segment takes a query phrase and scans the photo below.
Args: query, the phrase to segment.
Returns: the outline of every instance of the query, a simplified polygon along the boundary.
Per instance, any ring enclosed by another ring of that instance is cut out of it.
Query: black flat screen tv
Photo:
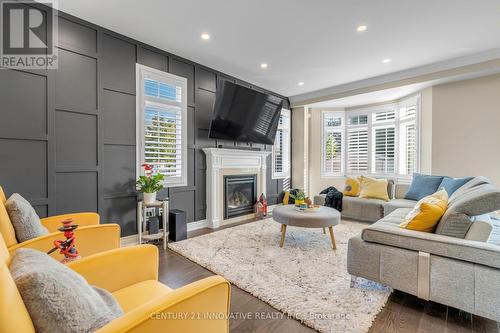
[[[245,142],[267,144],[274,144],[275,137],[283,102],[281,98],[264,93],[224,80],[219,80],[216,96],[213,116],[210,127],[209,136],[211,138]]]

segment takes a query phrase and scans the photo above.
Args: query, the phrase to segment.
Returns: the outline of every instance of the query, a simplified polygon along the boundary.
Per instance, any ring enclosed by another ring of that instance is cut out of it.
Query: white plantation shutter
[[[324,160],[324,173],[328,175],[340,175],[342,172],[342,131],[331,131],[326,134],[324,152],[325,159]]]
[[[337,112],[323,112],[323,125],[322,160],[322,176],[338,176],[343,174],[344,165],[343,152],[343,138],[344,134],[343,121],[343,117]]]
[[[400,126],[399,133],[399,174],[410,175],[418,171],[418,166],[417,121],[417,115],[419,107],[419,98],[411,98],[401,102],[399,113]]]
[[[181,169],[182,165],[182,130],[181,109],[172,107],[167,108],[146,102],[144,118],[144,162],[153,166],[156,172],[160,172],[169,177],[182,177]]]
[[[348,129],[347,134],[347,173],[366,173],[368,170],[368,128],[364,127],[365,128],[358,128]]]
[[[395,174],[395,126],[386,126],[384,127],[377,127],[373,128],[373,137],[372,141],[373,149],[372,154],[373,158],[372,165],[372,172],[376,174]]]
[[[290,110],[283,109],[281,112],[280,118],[273,147],[272,155],[273,159],[273,178],[276,179],[286,178],[290,177]]]
[[[400,127],[400,174],[412,175],[413,173],[417,172],[417,136],[416,125],[414,121],[401,124]]]
[[[394,121],[394,120],[396,116],[396,112],[393,110],[388,110],[386,111],[382,111],[373,113],[373,123],[378,123],[390,121]]]
[[[137,144],[138,148],[137,173],[141,174],[142,170],[141,165],[145,163],[152,165],[155,173],[161,173],[165,175],[165,186],[187,186],[187,129],[186,120],[187,112],[186,89],[186,79],[137,64],[137,89],[138,93],[137,100]]]

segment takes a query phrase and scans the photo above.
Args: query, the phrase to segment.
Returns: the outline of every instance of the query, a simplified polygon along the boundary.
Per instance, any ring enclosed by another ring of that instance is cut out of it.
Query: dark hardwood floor
[[[500,333],[499,323],[488,319],[468,314],[462,311],[432,302],[426,302],[404,292],[395,291],[390,297],[388,302],[384,308],[378,315],[369,332],[373,333],[392,332],[424,333],[443,332],[449,333],[454,332],[477,332]],[[235,286],[232,286],[231,305],[231,311],[240,318],[230,320],[230,333],[266,332],[281,333],[303,333],[316,331],[288,317],[264,302]],[[160,249],[160,280],[172,288],[177,288],[214,274],[210,271],[182,256],[170,250],[164,251]],[[216,231],[208,228],[189,233],[189,238]],[[261,318],[244,319],[243,316],[248,313]]]

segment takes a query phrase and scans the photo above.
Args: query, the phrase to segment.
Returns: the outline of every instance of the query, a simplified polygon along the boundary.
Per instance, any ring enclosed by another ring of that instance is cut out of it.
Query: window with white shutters
[[[161,173],[165,175],[164,185],[170,187],[187,185],[187,103],[186,99],[187,79],[141,65],[137,65],[137,171],[139,175],[142,171],[141,165],[145,163],[152,165],[155,173]]]
[[[281,113],[274,143],[272,152],[273,164],[273,178],[276,179],[289,178],[290,176],[290,117],[290,110],[283,109]]]
[[[322,151],[322,175],[327,177],[330,176],[339,176],[343,174],[344,166],[343,151],[344,121],[343,114],[336,112],[331,112],[325,111],[322,115],[323,128]]]
[[[399,121],[400,125],[399,130],[399,174],[410,175],[418,171],[418,149],[417,115],[419,107],[419,99],[416,97],[402,101],[400,104],[399,111]]]
[[[355,174],[368,173],[368,127],[362,127],[360,128],[347,129],[347,172]]]
[[[373,127],[372,152],[373,159],[372,166],[372,172],[376,174],[395,174],[395,128],[394,124],[389,126],[381,127]]]
[[[334,176],[346,174],[351,175],[368,174],[407,177],[419,171],[419,130],[418,121],[420,110],[420,96],[417,95],[398,102],[357,109],[353,109],[343,112],[324,111],[322,117],[323,134],[322,145],[322,176]],[[343,122],[345,116],[347,125]]]

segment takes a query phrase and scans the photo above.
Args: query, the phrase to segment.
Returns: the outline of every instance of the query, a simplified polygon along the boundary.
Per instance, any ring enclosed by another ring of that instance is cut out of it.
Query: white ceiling
[[[59,9],[109,29],[287,96],[291,96],[423,65],[493,49],[500,48],[500,0],[312,0],[146,0],[59,0]],[[202,41],[199,35],[207,31],[211,36],[210,41]],[[366,32],[358,33],[356,27],[362,24],[369,26]],[[259,68],[262,61],[270,64],[266,70]],[[381,63],[386,57],[393,60],[387,64]],[[304,86],[297,86],[299,81],[305,82]]]

